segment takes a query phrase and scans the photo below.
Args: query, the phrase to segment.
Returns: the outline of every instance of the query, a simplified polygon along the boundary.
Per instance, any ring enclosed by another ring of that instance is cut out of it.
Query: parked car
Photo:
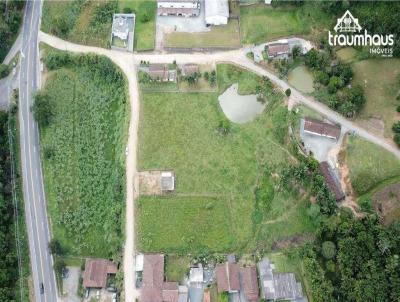
[[[117,293],[113,293],[112,298],[112,302],[117,302],[118,298]]]

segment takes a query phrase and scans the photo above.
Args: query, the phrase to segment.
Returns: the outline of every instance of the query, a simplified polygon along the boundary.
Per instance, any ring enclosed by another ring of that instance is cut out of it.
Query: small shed
[[[165,171],[161,173],[161,187],[162,191],[173,191],[175,188],[175,177],[173,172],[171,171]]]
[[[135,271],[137,272],[141,272],[143,271],[143,267],[144,255],[142,254],[138,254],[137,256],[136,254],[135,261]]]
[[[201,266],[197,267],[193,267],[190,269],[189,278],[189,282],[192,283],[203,283],[204,279],[203,271],[203,267]]]

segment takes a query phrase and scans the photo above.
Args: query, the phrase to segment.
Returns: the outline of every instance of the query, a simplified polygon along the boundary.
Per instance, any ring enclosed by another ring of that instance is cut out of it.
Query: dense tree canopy
[[[2,62],[7,54],[13,43],[15,39],[19,29],[21,23],[22,17],[22,10],[24,6],[24,1],[9,0],[7,1],[0,1],[0,56],[0,62]]]
[[[0,259],[0,301],[15,301],[16,284],[18,277],[18,267],[15,246],[14,228],[13,219],[13,207],[11,191],[10,159],[9,152],[8,135],[7,130],[8,114],[0,111],[0,253],[2,256]]]

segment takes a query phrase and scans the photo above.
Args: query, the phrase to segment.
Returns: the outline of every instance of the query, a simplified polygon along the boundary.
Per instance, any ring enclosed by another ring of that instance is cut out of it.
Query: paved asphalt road
[[[47,216],[39,149],[39,135],[37,123],[34,120],[30,109],[32,104],[32,95],[36,90],[39,85],[39,76],[38,37],[41,9],[41,1],[27,1],[26,4],[22,30],[21,47],[22,52],[20,66],[20,88],[19,92],[20,100],[19,110],[20,128],[21,159],[23,180],[23,191],[25,203],[25,211],[28,234],[32,276],[34,287],[35,301],[46,302],[55,302],[58,300],[55,276],[53,269],[53,261],[48,249],[48,243],[50,238],[49,225]],[[44,293],[41,293],[40,288],[42,282],[44,286]]]

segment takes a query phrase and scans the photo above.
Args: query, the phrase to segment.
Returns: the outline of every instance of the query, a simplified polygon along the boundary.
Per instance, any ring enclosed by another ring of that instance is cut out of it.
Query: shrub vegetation
[[[125,187],[124,149],[128,119],[127,102],[127,89],[123,73],[107,58],[93,55],[78,55],[52,50],[47,50],[44,57],[45,66],[51,71],[44,88],[38,95],[46,95],[46,101],[52,113],[51,119],[40,125],[44,167],[45,184],[54,235],[59,242],[63,251],[67,254],[100,256],[107,257],[115,256],[120,247],[123,236],[122,230]]]
[[[0,1],[0,46],[0,62],[4,62],[3,61],[13,44],[17,36],[21,23],[23,14],[23,10],[25,1],[15,0],[9,0],[7,1]],[[2,78],[1,74],[0,78]]]

